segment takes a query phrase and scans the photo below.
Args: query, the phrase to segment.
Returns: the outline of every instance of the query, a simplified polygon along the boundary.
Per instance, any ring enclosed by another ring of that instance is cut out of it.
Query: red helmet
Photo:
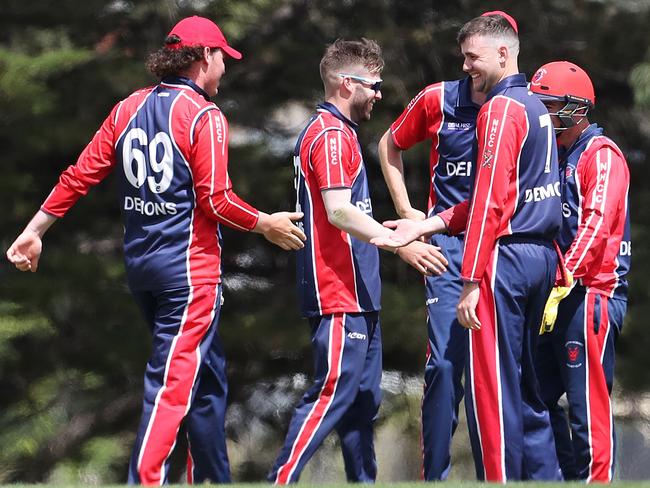
[[[587,115],[588,111],[595,106],[595,97],[593,85],[587,73],[577,65],[566,61],[556,61],[544,65],[537,70],[530,83],[530,90],[538,96],[542,102],[555,102],[559,101],[565,104],[563,108],[552,114],[560,118],[561,126],[555,129],[557,134],[566,129],[574,126]]]
[[[575,102],[587,105],[591,108],[595,105],[595,97],[593,85],[587,73],[580,67],[572,63],[565,61],[555,61],[544,65],[537,70],[532,79],[530,85],[531,91],[541,96],[540,99],[548,98],[557,101]]]

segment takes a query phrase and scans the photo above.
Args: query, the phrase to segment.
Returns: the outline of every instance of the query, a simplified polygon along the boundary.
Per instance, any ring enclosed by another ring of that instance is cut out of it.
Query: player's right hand
[[[24,230],[18,237],[9,248],[6,253],[7,258],[11,263],[15,265],[18,270],[36,272],[38,268],[40,257],[42,250],[42,242],[40,236],[36,233],[30,230]]]
[[[406,246],[399,248],[397,253],[399,257],[419,272],[426,276],[439,275],[445,272],[448,262],[438,247],[418,241],[414,241]]]
[[[297,250],[303,248],[306,237],[303,231],[292,222],[302,219],[304,213],[300,212],[277,212],[272,214],[265,216],[265,222],[263,222],[262,232],[265,238],[285,250]]]
[[[425,233],[422,228],[423,220],[417,221],[406,219],[400,219],[398,220],[386,221],[382,223],[386,227],[394,230],[394,232],[386,236],[376,237],[370,240],[371,243],[377,246],[385,247],[394,249],[405,246],[416,240]]]

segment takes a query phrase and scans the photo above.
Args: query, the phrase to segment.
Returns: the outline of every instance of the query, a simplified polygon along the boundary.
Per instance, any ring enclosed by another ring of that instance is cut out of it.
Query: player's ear
[[[212,52],[211,48],[207,47],[203,47],[203,52],[202,61],[206,63],[209,63],[210,61],[211,52]]]
[[[498,47],[497,51],[498,55],[498,60],[501,66],[504,67],[510,55],[510,53],[508,47],[504,45]]]

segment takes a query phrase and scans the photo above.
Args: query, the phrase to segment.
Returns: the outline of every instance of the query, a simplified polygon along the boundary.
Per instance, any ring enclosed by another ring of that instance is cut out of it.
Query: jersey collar
[[[527,87],[527,82],[524,74],[520,73],[516,73],[518,74],[511,75],[502,80],[493,87],[487,95],[486,100],[490,99],[506,90],[507,88],[516,87]]]
[[[180,76],[170,76],[163,78],[161,82],[165,84],[176,85],[186,85],[195,91],[206,99],[206,101],[211,101],[209,96],[207,92],[200,87],[192,80],[186,77]]]
[[[585,129],[571,146],[564,154],[564,159],[568,159],[568,157],[572,152],[578,148],[582,147],[586,141],[590,140],[591,138],[599,136],[603,134],[603,129],[599,127],[596,123],[592,123]]]
[[[471,97],[471,77],[467,77],[459,80],[459,86],[457,98],[456,103],[456,107],[480,108],[480,106],[473,101]]]
[[[329,112],[336,117],[351,127],[353,130],[358,131],[358,124],[352,121],[343,115],[335,105],[329,102],[322,102],[316,107],[320,110],[324,110]]]

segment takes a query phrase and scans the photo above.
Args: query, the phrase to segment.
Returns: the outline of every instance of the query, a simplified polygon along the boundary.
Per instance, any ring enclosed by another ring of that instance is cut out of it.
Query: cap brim
[[[220,48],[228,55],[232,58],[238,60],[242,59],[242,54],[238,51],[231,47],[227,45],[225,46],[221,46]]]

